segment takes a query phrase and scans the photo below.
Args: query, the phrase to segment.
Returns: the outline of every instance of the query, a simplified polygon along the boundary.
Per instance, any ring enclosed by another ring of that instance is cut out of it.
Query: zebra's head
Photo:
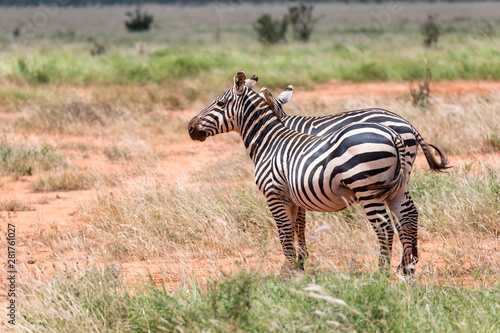
[[[274,98],[270,91],[264,87],[260,90],[259,95],[266,100],[271,107],[275,113],[280,119],[286,116],[286,114],[283,109],[283,105],[290,101],[292,97],[293,93],[293,86],[289,85],[277,98]]]
[[[188,128],[190,137],[194,140],[199,141],[204,141],[207,137],[222,133],[238,130],[238,110],[245,107],[245,103],[248,99],[247,94],[255,85],[258,79],[255,76],[245,81],[245,73],[241,71],[236,74],[234,78],[234,85],[217,97],[197,114],[189,123]]]

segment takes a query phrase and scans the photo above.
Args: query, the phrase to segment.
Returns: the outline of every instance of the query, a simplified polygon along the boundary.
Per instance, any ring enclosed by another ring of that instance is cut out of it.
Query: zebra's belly
[[[340,185],[333,188],[321,187],[317,183],[316,186],[290,186],[290,196],[292,201],[306,210],[322,212],[334,212],[343,210],[352,206],[357,202],[353,191],[348,188]]]

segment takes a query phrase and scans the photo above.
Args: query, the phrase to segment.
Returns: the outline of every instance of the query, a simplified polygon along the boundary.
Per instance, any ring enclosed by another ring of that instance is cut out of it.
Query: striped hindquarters
[[[408,152],[400,136],[394,130],[382,125],[370,123],[366,124],[351,124],[330,135],[318,138],[317,141],[307,140],[285,147],[284,152],[287,157],[276,161],[276,165],[284,165],[286,182],[290,185],[291,198],[306,209],[316,211],[336,211],[344,209],[358,201],[376,200],[380,202],[394,195],[402,186],[406,185],[409,175],[409,163],[404,159]]]

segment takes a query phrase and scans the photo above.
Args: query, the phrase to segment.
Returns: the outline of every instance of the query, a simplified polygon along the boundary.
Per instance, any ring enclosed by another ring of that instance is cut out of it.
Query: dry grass
[[[14,126],[20,129],[36,133],[88,134],[100,133],[106,128],[125,118],[131,118],[131,112],[112,105],[108,103],[98,103],[80,102],[76,101],[65,104],[56,104],[40,105],[27,107],[28,111],[24,113],[22,118],[17,121]]]
[[[118,181],[116,176],[106,175],[94,170],[85,170],[70,168],[72,169],[62,169],[56,170],[50,173],[45,173],[41,175],[34,181],[30,185],[32,190],[35,192],[64,191],[68,191],[87,190],[116,185]]]
[[[189,181],[179,179],[176,185],[162,185],[153,180],[158,176],[152,175],[143,183],[128,189],[123,195],[103,194],[80,209],[80,215],[95,226],[105,238],[109,253],[116,259],[133,258],[139,259],[170,256],[182,248],[194,254],[211,253],[215,256],[235,255],[250,250],[265,255],[269,253],[280,256],[281,251],[277,238],[277,231],[263,196],[255,189],[251,161],[243,155],[237,155],[230,160],[218,162],[195,174]],[[470,168],[461,168],[445,174],[436,175],[427,170],[417,170],[412,178],[410,190],[420,212],[420,227],[419,234],[421,244],[448,242],[447,248],[460,248],[460,251],[439,251],[439,265],[423,259],[421,264],[425,272],[432,271],[431,277],[458,276],[470,274],[472,268],[477,275],[488,279],[500,273],[497,269],[491,266],[495,250],[477,242],[490,242],[500,234],[500,226],[497,217],[500,206],[498,195],[500,180],[500,171],[497,166],[481,164],[479,169],[471,173]],[[338,269],[375,269],[378,245],[373,231],[360,207],[337,213],[308,213],[307,232],[312,265],[324,265]],[[394,261],[399,261],[401,247],[396,243]],[[321,231],[325,225],[329,227],[330,231]]]
[[[239,152],[234,154],[232,158],[220,160],[205,169],[194,172],[192,177],[193,181],[211,184],[208,186],[217,186],[217,184],[227,184],[237,186],[241,184],[250,185],[254,185],[254,167],[252,162],[246,153],[241,153]],[[225,142],[231,143],[233,138],[231,138]],[[241,145],[241,142],[236,143]],[[238,138],[240,142],[242,140]]]
[[[164,135],[166,143],[183,141],[188,139],[185,127],[190,118],[196,112],[169,112],[161,101],[154,102],[139,98],[134,100],[134,95],[127,94],[128,87],[107,87],[108,91],[115,91],[116,94],[109,94],[101,101],[94,97],[88,101],[82,102],[71,92],[57,98],[70,99],[64,103],[43,103],[35,105],[31,103],[19,107],[19,117],[4,123],[9,131],[20,131],[37,134],[61,134],[107,136],[121,136],[127,132],[127,140],[133,141],[153,135]],[[290,114],[313,115],[324,115],[349,110],[376,106],[386,108],[399,114],[411,122],[428,142],[435,144],[448,153],[465,155],[477,152],[494,152],[499,150],[500,145],[499,141],[500,115],[497,111],[500,106],[500,94],[494,93],[485,95],[460,97],[444,96],[432,96],[432,85],[430,107],[426,110],[413,106],[409,96],[395,99],[390,97],[372,98],[361,96],[354,99],[330,102],[312,101],[306,104],[300,104],[293,101],[285,108]],[[202,104],[194,102],[195,108],[202,108]],[[232,142],[231,137],[225,137]],[[148,95],[143,92],[141,96]]]
[[[104,193],[80,209],[80,215],[86,220],[93,223],[104,239],[103,244],[112,258],[122,260],[126,258],[142,259],[168,255],[180,248],[196,253],[212,253],[216,256],[234,255],[249,250],[280,254],[276,228],[263,198],[253,183],[253,166],[247,156],[242,153],[240,139],[234,135],[225,135],[223,140],[228,149],[235,149],[234,158],[219,161],[193,174],[190,179],[176,179],[170,175],[155,174],[162,153],[151,149],[151,139],[136,140],[136,134],[159,133],[164,136],[166,144],[187,139],[185,126],[191,115],[184,112],[162,112],[154,104],[151,112],[146,112],[148,105],[138,106],[141,111],[134,114],[129,107],[118,107],[117,101],[91,102],[69,102],[62,105],[52,104],[36,109],[23,108],[21,112],[23,119],[34,118],[25,124],[18,120],[14,129],[40,133],[78,134],[87,133],[117,142],[100,148],[67,144],[63,148],[80,150],[91,153],[101,151],[112,161],[132,166],[141,179],[138,185],[129,185],[125,192]],[[420,239],[438,241],[457,236],[464,253],[442,253],[444,260],[457,269],[459,265],[452,262],[469,260],[465,253],[478,253],[473,240],[494,238],[498,233],[498,168],[481,164],[480,169],[473,172],[461,169],[442,175],[435,175],[417,170],[412,179],[412,189],[415,200],[421,212]],[[288,108],[290,113],[319,115],[370,106],[383,106],[404,116],[418,129],[428,142],[435,143],[449,153],[465,153],[492,150],[495,132],[500,125],[497,112],[499,97],[497,93],[473,98],[433,97],[429,111],[413,107],[409,98],[358,98],[329,104],[318,102],[305,105],[291,102]],[[313,264],[325,262],[336,267],[373,267],[377,253],[376,239],[362,212],[355,209],[335,214],[308,213],[308,232]],[[36,191],[81,190],[117,184],[116,178],[93,171],[67,168],[43,174],[31,186]],[[478,254],[479,271],[484,272],[489,269]],[[315,232],[326,223],[334,232]],[[128,133],[124,136],[116,141],[116,133]],[[158,178],[165,178],[168,185],[158,183]],[[460,274],[465,274],[470,268],[463,268]],[[440,270],[438,274],[445,275],[447,270]],[[466,132],[467,140],[461,140]],[[398,257],[400,249],[394,250]]]
[[[235,191],[232,186],[213,187],[204,189],[187,182],[182,182],[176,186],[169,188],[150,180],[132,188],[121,196],[102,194],[80,209],[80,214],[84,219],[92,222],[109,242],[109,252],[116,258],[133,257],[141,259],[167,255],[181,246],[196,252],[203,251],[224,254],[234,254],[238,249],[247,248],[268,238],[266,234],[273,225],[263,199],[255,189],[246,187]]]
[[[95,152],[99,149],[97,147],[91,144],[86,143],[82,142],[63,142],[59,144],[58,143],[58,148],[64,150],[75,150],[83,152]]]
[[[29,211],[33,210],[33,209],[30,204],[31,203],[26,203],[19,200],[14,196],[13,196],[9,198],[6,198],[0,201],[0,211],[16,212],[17,211]]]
[[[225,3],[216,6],[209,4],[202,6],[161,5],[152,3],[145,3],[142,8],[155,14],[155,26],[153,32],[131,37],[124,27],[124,13],[135,8],[133,5],[96,6],[78,7],[60,7],[54,20],[42,30],[44,36],[56,37],[60,40],[78,40],[88,36],[101,36],[106,40],[121,40],[127,38],[137,41],[146,39],[163,41],[184,40],[204,41],[214,39],[215,33],[214,26],[221,25],[230,35],[238,33],[241,29],[250,30],[253,22],[264,13],[269,13],[274,17],[282,17],[287,11],[287,7],[279,3],[254,5],[250,3],[240,3],[236,5]],[[482,20],[493,20],[497,18],[498,4],[494,2],[479,2],[475,3],[453,3],[453,11],[450,11],[450,4],[442,3],[402,3],[401,12],[389,17],[388,28],[390,30],[402,25],[408,29],[418,29],[421,23],[430,12],[439,14],[440,22],[447,24],[454,22],[461,26],[466,27]],[[357,6],[346,3],[316,3],[314,13],[316,17],[322,15],[317,27],[321,32],[334,30],[338,32],[348,28],[361,28],[360,25],[373,28],[369,23],[374,20],[374,13],[389,9],[387,3],[367,3]],[[24,17],[31,17],[38,8],[26,7],[8,7],[0,15],[3,23],[1,32],[10,33]],[[88,51],[92,48],[89,42]]]
[[[104,148],[103,151],[107,158],[114,163],[118,163],[123,162],[129,165],[142,167],[150,165],[164,157],[164,154],[156,152],[146,142],[128,141],[123,141]]]
[[[307,233],[310,256],[305,277],[283,281],[273,276],[283,259],[275,225],[263,196],[254,185],[252,163],[243,151],[237,134],[222,137],[223,149],[234,152],[230,158],[207,164],[185,177],[169,174],[169,162],[182,154],[166,156],[170,144],[189,140],[185,126],[196,112],[170,111],[174,108],[198,110],[226,87],[228,74],[243,68],[263,76],[272,88],[284,83],[307,86],[334,78],[358,80],[385,80],[421,74],[413,66],[428,54],[438,78],[496,78],[499,74],[495,66],[497,38],[470,33],[445,35],[438,50],[422,50],[419,33],[403,31],[417,28],[419,18],[405,11],[367,45],[354,45],[350,40],[362,28],[353,24],[371,18],[368,10],[322,4],[316,10],[327,14],[309,45],[289,43],[271,49],[260,46],[248,32],[252,23],[262,12],[262,7],[237,6],[224,17],[223,41],[214,43],[214,24],[222,24],[213,7],[189,11],[191,19],[205,18],[197,27],[181,16],[185,7],[175,7],[171,12],[158,10],[159,28],[150,34],[128,35],[113,26],[123,28],[123,8],[84,8],[91,20],[102,21],[71,37],[63,20],[76,23],[74,8],[60,8],[63,13],[42,32],[47,36],[24,47],[5,43],[5,56],[0,63],[0,132],[7,138],[0,142],[0,172],[18,177],[33,174],[29,179],[33,192],[96,189],[94,198],[80,206],[76,215],[26,232],[20,247],[28,262],[44,251],[49,254],[45,263],[20,267],[19,300],[23,303],[18,329],[35,332],[67,331],[82,332],[179,330],[192,331],[297,331],[301,330],[388,331],[491,331],[498,327],[498,314],[500,177],[500,167],[479,161],[440,175],[431,174],[426,168],[414,170],[410,189],[420,212],[418,282],[413,284],[371,274],[376,268],[378,245],[373,231],[360,208],[329,214],[308,212]],[[432,84],[429,110],[412,107],[410,96],[377,98],[359,97],[333,102],[289,103],[288,113],[319,115],[375,106],[388,108],[409,120],[429,143],[434,143],[450,155],[500,151],[500,95],[496,93],[478,96],[432,96]],[[0,200],[2,222],[32,208],[31,204],[45,204],[61,198],[44,196],[27,204],[13,197]],[[156,283],[159,276],[182,287],[170,294],[129,281],[147,273],[145,263],[153,262]],[[89,55],[85,36],[102,32],[112,40],[109,54],[94,58]],[[458,4],[469,16],[493,19],[495,4]],[[303,289],[308,284],[320,284],[326,295],[347,301],[349,307],[334,305]],[[107,267],[108,262],[129,264],[137,259],[143,269],[123,278],[120,269]],[[435,3],[445,21],[465,25],[471,22],[449,16],[449,7]],[[405,3],[405,8],[425,17],[428,7]],[[148,54],[139,56],[133,43],[143,40]],[[72,165],[102,163],[104,171]],[[233,271],[257,271],[264,275],[236,276]],[[287,8],[280,5],[268,7],[270,12],[281,15]],[[396,240],[393,263],[399,263],[401,248]],[[68,139],[77,134],[90,142],[72,143]],[[126,170],[126,175],[109,174],[108,167]],[[32,145],[17,143],[31,140],[58,144]],[[8,19],[0,29],[9,34],[13,21]],[[22,17],[31,9],[14,9]],[[373,4],[373,10],[383,9],[386,4]],[[75,269],[66,260],[79,260]],[[346,11],[356,11],[344,21]],[[217,280],[215,287],[203,279]],[[466,289],[451,286],[465,283]],[[469,288],[483,284],[488,288]]]
[[[114,100],[110,98],[108,102],[94,102],[80,101],[76,98],[67,95],[75,101],[64,103],[33,104],[29,103],[20,107],[19,115],[11,120],[7,130],[26,133],[32,133],[38,135],[46,134],[57,135],[83,135],[121,137],[126,136],[125,140],[136,141],[151,135],[163,135],[166,142],[175,142],[187,138],[187,133],[185,129],[186,124],[189,120],[189,116],[181,112],[168,112],[160,105],[151,106],[146,104],[127,103],[127,101]],[[81,150],[87,147],[76,147]]]

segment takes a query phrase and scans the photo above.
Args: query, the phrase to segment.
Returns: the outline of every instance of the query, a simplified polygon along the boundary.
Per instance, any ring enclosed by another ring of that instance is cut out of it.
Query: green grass
[[[60,166],[64,166],[67,164],[61,155],[55,152],[51,146],[47,145],[35,146],[27,147],[21,144],[12,142],[4,138],[0,138],[0,172],[7,175],[11,175],[15,177],[24,176],[28,175],[29,176],[36,174],[42,171],[47,171]]]
[[[119,270],[113,266],[100,269],[89,269],[82,272],[67,271],[45,282],[35,281],[24,283],[21,289],[26,301],[19,324],[22,329],[40,332],[64,331],[81,332],[178,332],[233,332],[237,331],[254,332],[310,331],[319,332],[343,331],[376,332],[480,332],[494,331],[500,324],[499,287],[473,289],[455,286],[425,285],[395,280],[380,274],[339,274],[326,270],[313,270],[298,279],[287,280],[246,272],[220,280],[208,280],[206,291],[195,283],[188,289],[178,290],[172,294],[150,284],[135,286],[137,291],[131,292]]]
[[[500,235],[500,221],[495,214],[500,210],[500,171],[498,167],[490,167],[482,165],[478,160],[465,167],[453,169],[445,174],[433,174],[429,171],[423,172],[419,170],[413,174],[410,189],[413,198],[418,204],[423,220],[428,222],[422,225],[428,232],[442,234],[449,236],[472,232],[479,232],[496,236]],[[471,167],[476,167],[481,171],[468,172]]]
[[[494,132],[490,134],[487,138],[487,143],[490,148],[494,151],[496,152],[500,151],[500,132],[499,130],[495,130]]]
[[[190,101],[205,97],[209,93],[225,88],[235,72],[243,69],[250,75],[255,73],[263,78],[263,83],[269,87],[283,87],[291,83],[300,86],[310,87],[317,83],[337,80],[361,82],[372,81],[395,81],[417,79],[423,77],[423,60],[427,57],[435,80],[477,79],[486,80],[500,80],[500,37],[483,37],[456,33],[443,36],[438,48],[429,49],[422,47],[419,34],[409,32],[405,35],[385,34],[366,44],[348,42],[353,36],[347,34],[334,41],[314,40],[308,44],[292,42],[284,45],[264,46],[254,41],[231,39],[218,43],[208,43],[201,45],[195,42],[177,43],[167,46],[156,44],[153,51],[145,55],[136,54],[126,45],[117,45],[118,50],[98,57],[91,57],[81,44],[63,44],[56,48],[35,45],[24,51],[7,52],[0,62],[0,78],[12,82],[24,82],[30,85],[46,84],[87,86],[92,85],[141,85],[153,83],[167,85],[164,94]],[[30,99],[29,94],[18,94],[8,98]]]

